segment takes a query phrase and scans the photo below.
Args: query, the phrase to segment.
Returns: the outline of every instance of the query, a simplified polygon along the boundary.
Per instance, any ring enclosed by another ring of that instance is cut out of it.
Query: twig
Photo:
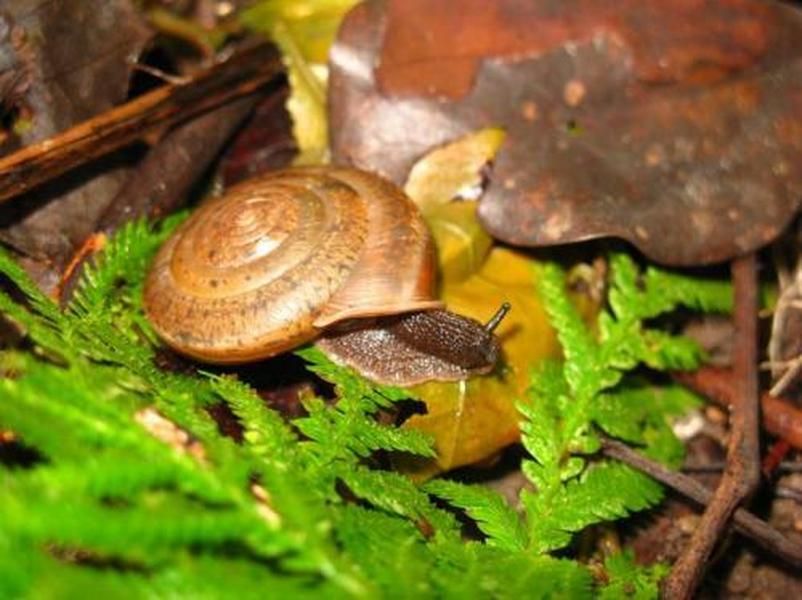
[[[802,368],[802,355],[792,360],[785,371],[772,387],[770,391],[771,395],[776,396],[783,394],[788,388],[797,378]]]
[[[51,138],[26,147],[0,160],[0,202],[6,201],[81,164],[119,148],[156,130],[171,126],[239,97],[251,94],[271,80],[278,80],[283,72],[280,59],[272,44],[260,43],[201,73],[185,85],[169,84],[158,88],[116,108],[81,123]]]
[[[727,523],[741,502],[750,495],[759,482],[757,334],[758,288],[756,279],[757,260],[754,252],[733,260],[731,265],[735,296],[734,314],[736,329],[735,349],[733,362],[739,401],[734,403],[731,413],[731,427],[727,458],[727,466],[717,488],[685,550],[676,562],[665,581],[663,591],[667,598],[687,599],[691,598],[700,581],[709,558]]]
[[[723,462],[712,462],[703,464],[684,464],[681,470],[686,473],[719,473],[724,470],[725,466]],[[792,461],[781,461],[774,471],[782,473],[791,473],[802,472],[802,462]]]
[[[621,461],[645,473],[686,497],[703,506],[707,506],[714,494],[709,489],[691,477],[671,470],[656,462],[641,455],[625,444],[607,438],[603,442],[603,454]],[[736,531],[748,537],[765,549],[786,561],[793,566],[802,567],[802,545],[794,543],[767,523],[746,510],[738,507],[733,516],[733,523]]]
[[[767,432],[788,442],[792,447],[802,450],[802,410],[794,407],[782,397],[775,397],[768,393],[763,393],[761,399],[762,425]],[[703,367],[693,372],[675,372],[671,374],[676,380],[694,390],[719,405],[728,408],[737,400],[732,382],[732,372],[728,369],[713,367]]]

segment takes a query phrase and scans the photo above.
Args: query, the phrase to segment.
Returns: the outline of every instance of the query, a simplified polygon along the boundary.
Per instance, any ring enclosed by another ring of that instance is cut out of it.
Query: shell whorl
[[[321,329],[340,320],[440,307],[434,296],[434,262],[430,236],[414,204],[394,185],[374,175],[346,168],[305,168],[280,171],[241,183],[198,209],[161,248],[145,281],[145,311],[158,334],[177,351],[210,362],[237,363],[275,355],[316,337]]]

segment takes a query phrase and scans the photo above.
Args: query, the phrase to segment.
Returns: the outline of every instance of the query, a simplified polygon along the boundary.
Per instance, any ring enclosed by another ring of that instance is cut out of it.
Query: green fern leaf
[[[309,416],[297,420],[293,423],[305,435],[316,442],[317,460],[323,464],[354,457],[365,458],[378,449],[394,450],[429,457],[434,455],[432,437],[420,431],[380,425],[371,417],[380,409],[389,407],[396,402],[409,399],[409,393],[397,387],[376,385],[361,377],[352,370],[335,364],[316,348],[305,348],[296,353],[309,363],[311,370],[334,385],[338,396],[337,405],[329,406],[320,399],[312,398],[304,402]]]
[[[126,223],[109,241],[102,252],[96,255],[93,261],[86,266],[69,306],[69,310],[86,318],[107,317],[111,306],[115,306],[117,311],[126,306],[140,307],[141,301],[141,290],[142,274],[146,272],[156,251],[175,229],[186,217],[186,213],[180,213],[164,220],[155,228],[141,220]]]
[[[366,578],[377,589],[373,590],[374,597],[399,598],[434,597],[433,575],[436,571],[435,556],[419,529],[409,521],[387,513],[371,510],[352,504],[343,506],[338,510],[337,536],[345,551],[365,570]]]
[[[606,560],[604,565],[608,580],[606,585],[601,589],[598,597],[602,600],[615,600],[623,598],[629,598],[635,600],[651,600],[659,597],[659,582],[668,572],[668,566],[659,563],[648,567],[635,564],[632,553],[625,551],[611,556]]]
[[[486,487],[466,485],[442,479],[429,482],[424,489],[428,492],[446,500],[452,505],[462,509],[475,521],[480,529],[487,537],[487,544],[510,551],[520,551],[526,549],[528,542],[526,530],[519,516],[501,495]]]
[[[614,520],[654,505],[662,499],[662,488],[650,478],[621,464],[604,461],[587,469],[580,478],[571,480],[549,496],[526,491],[522,492],[522,500],[525,507],[530,530],[530,549],[539,554],[558,549],[568,544],[573,534],[594,523]]]

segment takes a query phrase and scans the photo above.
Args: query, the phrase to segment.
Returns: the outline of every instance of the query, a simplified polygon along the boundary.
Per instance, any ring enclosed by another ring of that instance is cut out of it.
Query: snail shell
[[[394,185],[374,175],[353,169],[324,167],[283,170],[243,182],[198,209],[161,248],[145,281],[144,304],[146,314],[159,336],[177,351],[207,362],[238,363],[270,357],[311,340],[332,324],[353,319],[436,309],[443,305],[434,297],[435,265],[431,237],[415,205]]]

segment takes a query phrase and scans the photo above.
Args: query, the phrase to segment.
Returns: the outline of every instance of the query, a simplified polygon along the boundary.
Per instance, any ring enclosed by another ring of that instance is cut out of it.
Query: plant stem
[[[611,439],[604,439],[603,444],[603,453],[607,456],[621,461],[636,469],[645,473],[682,495],[703,506],[710,502],[713,494],[708,488],[691,477],[672,470],[640,454],[625,444]],[[732,516],[735,529],[768,551],[798,568],[802,568],[802,545],[793,542],[767,523],[746,510],[739,507]]]
[[[759,482],[758,397],[757,336],[758,293],[757,276],[757,259],[754,252],[732,260],[731,266],[735,298],[734,316],[736,329],[734,368],[739,399],[733,406],[731,413],[731,426],[726,468],[717,488],[685,550],[674,565],[664,584],[663,592],[667,598],[690,599],[699,583],[709,558],[728,522],[740,503],[750,495]]]

